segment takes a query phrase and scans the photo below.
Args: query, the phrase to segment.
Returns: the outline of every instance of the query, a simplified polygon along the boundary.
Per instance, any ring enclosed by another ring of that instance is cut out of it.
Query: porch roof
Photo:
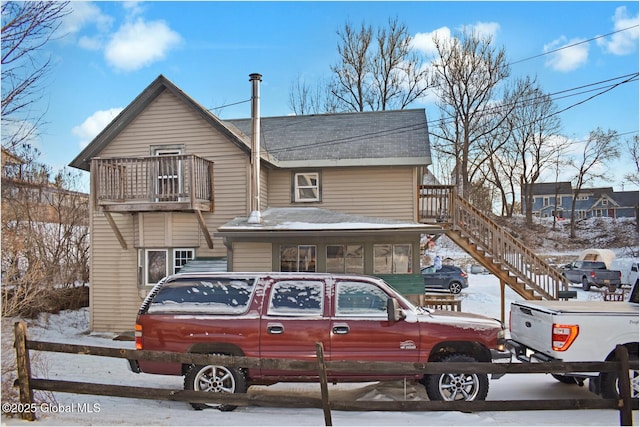
[[[261,222],[258,224],[248,223],[248,217],[238,217],[220,227],[215,235],[222,237],[258,235],[263,236],[267,233],[279,237],[287,235],[298,235],[306,233],[316,235],[356,235],[364,233],[396,233],[400,232],[421,233],[431,233],[436,229],[440,229],[440,226],[413,222],[406,222],[366,216],[349,214],[313,207],[294,207],[292,208],[269,208],[261,213]]]

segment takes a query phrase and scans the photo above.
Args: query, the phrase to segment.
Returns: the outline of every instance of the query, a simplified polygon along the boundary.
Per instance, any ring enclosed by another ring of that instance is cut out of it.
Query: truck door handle
[[[337,324],[332,327],[332,332],[335,334],[348,334],[350,329],[348,325],[346,324]]]
[[[271,323],[267,325],[267,333],[272,334],[283,334],[285,329],[283,325],[278,323]]]

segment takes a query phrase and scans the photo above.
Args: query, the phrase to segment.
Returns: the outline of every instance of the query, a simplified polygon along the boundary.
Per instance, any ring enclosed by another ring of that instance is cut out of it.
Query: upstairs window
[[[321,200],[320,189],[320,174],[317,172],[306,172],[302,173],[295,173],[293,177],[293,202],[316,202]]]

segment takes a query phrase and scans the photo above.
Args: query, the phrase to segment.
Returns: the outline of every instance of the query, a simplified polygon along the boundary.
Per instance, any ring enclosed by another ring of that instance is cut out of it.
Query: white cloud
[[[598,39],[597,43],[604,48],[605,52],[617,55],[624,55],[636,52],[638,48],[637,44],[640,34],[640,30],[637,26],[639,22],[639,16],[630,17],[625,6],[619,6],[616,10],[612,20],[614,23],[614,31],[625,30],[614,34],[610,38]],[[629,28],[635,26],[635,28]]]
[[[469,27],[479,36],[482,37],[490,37],[494,40],[500,28],[500,24],[493,22],[479,22]]]
[[[412,39],[411,43],[413,48],[423,53],[428,56],[437,56],[437,51],[435,45],[433,41],[434,36],[443,41],[451,39],[451,30],[447,27],[442,27],[431,32],[425,33],[417,33]]]
[[[566,37],[563,36],[544,46],[544,51],[549,52],[560,49],[548,55],[545,65],[556,71],[567,72],[574,70],[585,64],[588,58],[589,50],[589,43],[584,43],[578,44],[574,46],[566,47],[584,41],[583,39],[572,39],[567,41]]]
[[[80,138],[80,147],[83,148],[87,146],[91,140],[101,132],[124,108],[112,108],[108,110],[101,110],[97,111],[89,117],[81,124],[72,128],[72,133]]]
[[[105,48],[105,58],[109,64],[120,70],[129,71],[137,70],[166,57],[167,52],[181,43],[182,39],[180,35],[169,28],[164,21],[158,21],[146,22],[139,17],[135,22],[125,24],[115,33],[111,37]]]
[[[90,2],[70,2],[69,7],[71,13],[67,14],[61,21],[61,25],[58,32],[63,35],[73,35],[78,33],[86,27],[93,24],[102,32],[108,31],[113,22],[113,18],[103,14],[98,6]]]
[[[453,37],[451,30],[447,27],[441,27],[431,32],[423,33],[417,33],[412,39],[412,47],[428,56],[437,56],[437,51],[433,39],[435,35],[439,40],[448,44]],[[493,22],[477,22],[476,24],[459,27],[457,30],[463,32],[465,29],[481,37],[487,37],[489,36],[494,39],[497,33],[500,28],[500,24]]]

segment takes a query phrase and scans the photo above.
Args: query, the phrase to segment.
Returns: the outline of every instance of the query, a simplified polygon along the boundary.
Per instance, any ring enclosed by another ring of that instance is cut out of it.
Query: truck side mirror
[[[387,309],[388,321],[392,324],[404,319],[406,317],[404,313],[398,303],[397,299],[393,298],[387,298]]]

